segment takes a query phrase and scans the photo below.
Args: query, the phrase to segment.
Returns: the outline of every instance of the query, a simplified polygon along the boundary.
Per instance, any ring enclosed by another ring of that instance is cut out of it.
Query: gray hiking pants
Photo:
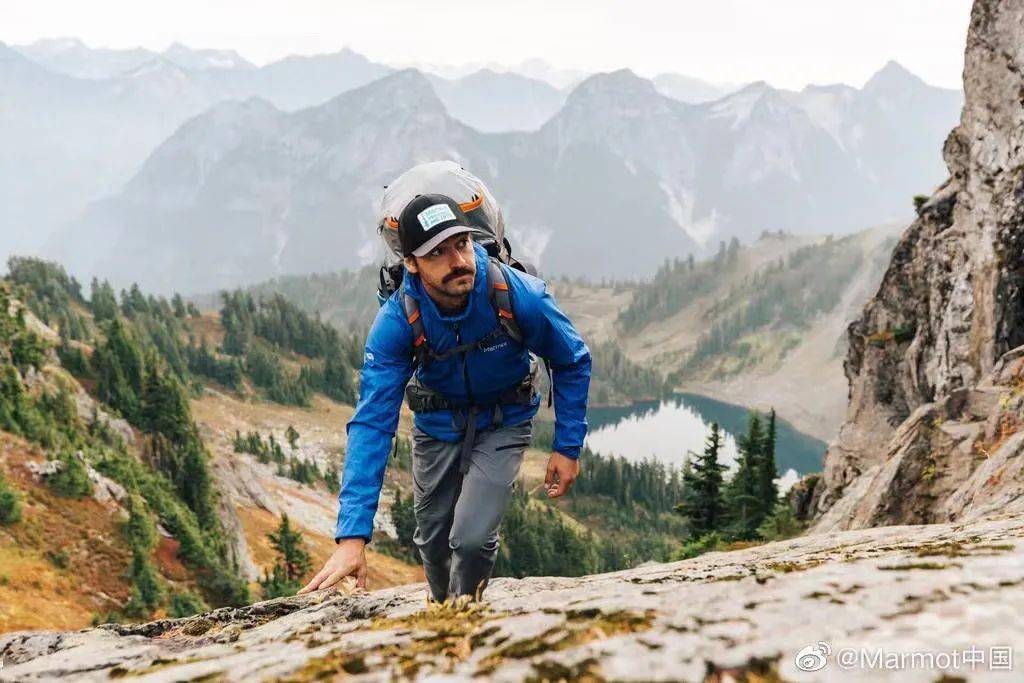
[[[427,580],[434,599],[444,601],[448,596],[481,594],[492,572],[498,549],[498,528],[531,436],[532,421],[477,432],[467,471],[464,475],[458,470],[463,443],[438,440],[414,427],[413,454],[414,506],[416,525],[414,541],[422,559]]]

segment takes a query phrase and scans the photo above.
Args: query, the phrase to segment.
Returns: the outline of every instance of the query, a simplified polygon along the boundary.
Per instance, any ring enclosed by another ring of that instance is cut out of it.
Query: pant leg
[[[414,508],[416,528],[413,540],[422,560],[426,577],[433,597],[440,602],[446,599],[450,581],[451,551],[449,540],[461,479],[458,467],[461,444],[447,442],[436,439],[414,427],[413,432],[413,461],[412,465]]]
[[[451,578],[449,593],[453,595],[475,595],[486,587],[497,556],[498,546],[498,529],[523,459],[525,449],[530,440],[532,420],[524,423],[486,431],[479,434],[473,451],[469,470],[464,476],[456,504],[449,540],[452,551]]]

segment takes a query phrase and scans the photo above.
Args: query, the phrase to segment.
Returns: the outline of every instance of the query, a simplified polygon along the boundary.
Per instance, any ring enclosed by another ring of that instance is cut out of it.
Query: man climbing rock
[[[359,587],[367,584],[366,544],[370,541],[385,470],[399,418],[404,389],[414,415],[413,456],[415,542],[434,601],[463,595],[480,596],[491,574],[498,551],[498,528],[531,436],[533,418],[541,405],[539,356],[549,368],[555,415],[555,433],[544,481],[550,498],[566,494],[580,471],[578,459],[586,431],[586,407],[591,365],[590,350],[540,280],[511,258],[500,212],[482,182],[450,161],[417,165],[387,188],[380,230],[401,260],[382,271],[382,306],[367,337],[357,407],[348,425],[348,445],[340,494],[335,553],[300,593],[334,586],[350,575]]]

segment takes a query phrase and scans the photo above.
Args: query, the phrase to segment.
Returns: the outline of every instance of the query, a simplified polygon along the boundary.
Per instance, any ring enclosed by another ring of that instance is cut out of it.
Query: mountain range
[[[929,86],[897,64],[889,63],[860,90],[846,85],[812,86],[795,93],[757,82],[713,100],[716,86],[669,73],[647,81],[626,70],[590,76],[568,91],[520,74],[483,70],[454,81],[412,70],[395,71],[350,51],[312,57],[291,57],[257,68],[234,53],[173,46],[164,52],[91,50],[74,41],[14,49],[0,46],[0,81],[11,105],[0,110],[0,140],[7,149],[0,178],[0,230],[6,250],[39,248],[68,263],[79,276],[102,275],[122,284],[137,280],[151,288],[196,291],[245,284],[282,274],[337,270],[377,259],[373,215],[381,187],[410,165],[430,159],[455,158],[487,181],[503,205],[516,249],[547,272],[622,279],[647,276],[667,257],[708,253],[733,235],[747,243],[766,229],[838,234],[909,216],[911,195],[929,190],[943,175],[939,144],[956,120],[962,93]]]
[[[37,251],[47,236],[76,218],[89,203],[118,192],[156,147],[186,121],[221,101],[259,96],[283,110],[295,110],[323,103],[339,94],[395,71],[349,50],[314,56],[291,56],[258,68],[231,50],[196,50],[176,43],[161,53],[143,49],[115,50],[88,47],[74,38],[40,41],[27,46],[0,46],[0,143],[5,151],[0,160],[0,252]],[[490,71],[455,80],[433,77],[435,88],[455,117],[484,131],[523,130],[538,127],[560,107],[566,93],[541,80]]]
[[[515,247],[549,273],[635,279],[652,273],[667,256],[704,255],[734,236],[747,243],[766,230],[843,233],[908,215],[913,194],[930,189],[943,175],[939,144],[956,118],[961,93],[930,87],[895,63],[889,63],[861,89],[836,85],[791,92],[757,82],[712,103],[688,104],[661,95],[653,83],[625,70],[588,77],[570,93],[561,109],[535,132],[484,133],[453,119],[426,75],[414,70],[401,71],[346,92],[318,106],[285,113],[263,99],[221,103],[191,120],[157,148],[120,194],[94,204],[55,241],[53,254],[80,273],[99,273],[123,283],[136,280],[157,291],[176,287],[192,292],[249,283],[286,273],[329,271],[366,264],[378,258],[373,212],[382,187],[415,162],[452,157],[484,179],[502,203]]]

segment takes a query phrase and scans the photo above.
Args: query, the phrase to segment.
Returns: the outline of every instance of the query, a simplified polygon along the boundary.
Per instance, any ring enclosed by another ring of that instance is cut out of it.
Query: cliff
[[[850,389],[847,418],[826,456],[824,472],[811,504],[815,521],[811,533],[886,524],[923,523],[977,518],[992,510],[1024,510],[1024,474],[1021,469],[1024,368],[1024,73],[1024,0],[976,0],[972,11],[964,67],[965,104],[959,126],[951,132],[943,149],[951,177],[921,206],[918,219],[902,234],[878,291],[848,329],[849,351],[844,366]]]

